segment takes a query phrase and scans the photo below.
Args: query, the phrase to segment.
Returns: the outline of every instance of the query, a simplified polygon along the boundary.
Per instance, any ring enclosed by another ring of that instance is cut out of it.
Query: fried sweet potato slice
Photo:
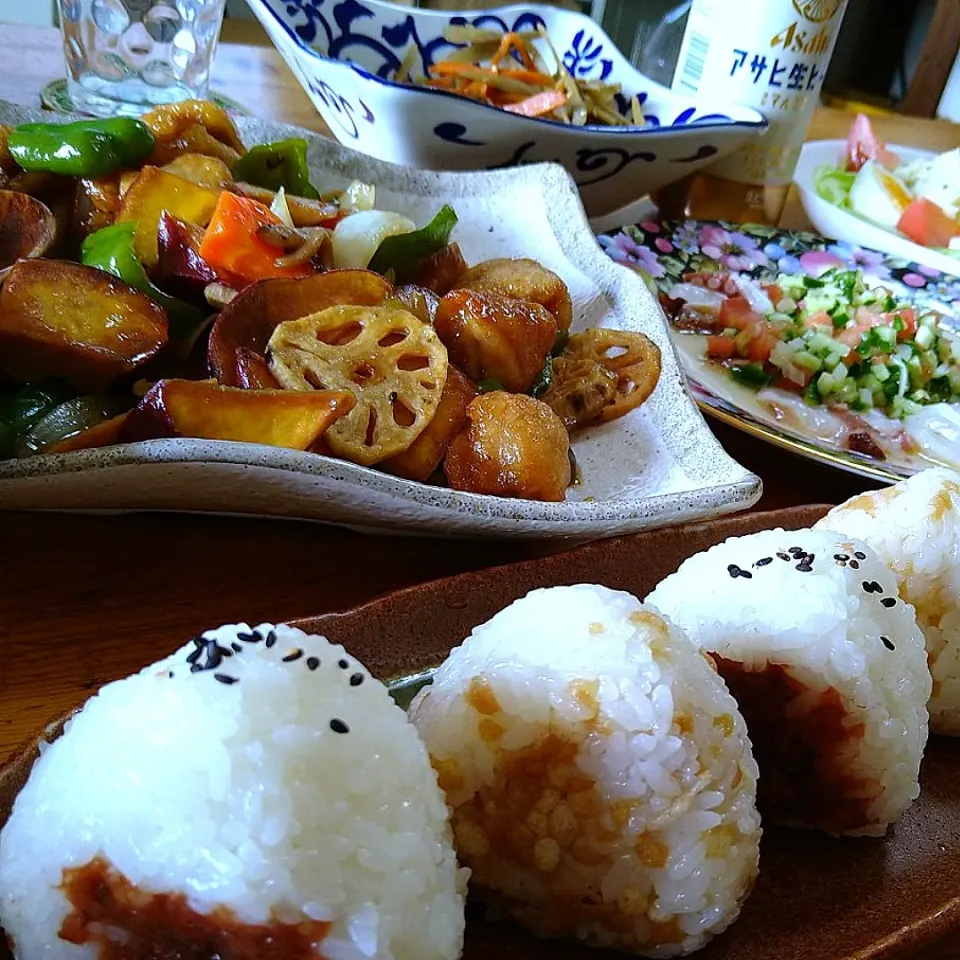
[[[381,275],[365,270],[337,270],[301,279],[270,279],[253,284],[242,291],[217,317],[211,330],[208,348],[208,362],[211,373],[221,384],[252,388],[277,387],[277,382],[264,362],[264,354],[271,336],[280,323],[301,318],[337,305],[377,306],[393,294],[393,286]]]
[[[101,422],[59,442],[53,446],[45,449],[44,453],[65,453],[88,449],[100,448],[113,445],[121,442],[119,438],[128,414],[124,413]]]
[[[406,451],[381,463],[380,467],[388,472],[411,480],[426,482],[439,467],[453,438],[467,426],[466,409],[477,395],[477,387],[453,365],[448,364],[447,377],[436,413],[425,429]]]
[[[356,401],[351,391],[321,391],[299,392],[283,390],[254,391],[227,387],[211,382],[170,379],[156,383],[127,416],[119,435],[122,443],[169,437],[184,437],[265,444],[297,450],[306,450],[315,444],[333,423],[352,409]]]
[[[35,259],[19,261],[12,269],[0,293],[0,366],[12,378],[22,381],[62,377],[83,390],[96,390],[132,371],[155,355],[168,341],[168,322],[164,310],[149,297],[103,271],[66,261]]]
[[[548,406],[529,396],[496,391],[476,397],[467,408],[468,427],[452,439],[443,465],[449,484],[454,489],[482,494],[554,502],[562,501],[571,479],[568,433],[564,425]]]
[[[661,369],[660,349],[642,333],[601,328],[597,328],[573,335],[561,356],[554,361],[553,380],[541,398],[571,428],[612,421],[625,415],[643,403],[651,395],[659,380]]]
[[[145,166],[123,197],[116,221],[135,221],[137,225],[134,241],[135,250],[148,269],[153,269],[158,261],[158,228],[161,214],[165,211],[182,220],[202,226],[209,222],[217,203],[220,190],[203,186],[156,167]]]
[[[198,185],[216,189],[224,189],[233,184],[234,179],[227,164],[218,158],[195,153],[182,153],[161,168],[167,172],[173,174]]]
[[[459,289],[448,294],[440,301],[434,323],[438,335],[449,351],[451,361],[476,382],[493,378],[508,392],[522,393],[528,391],[543,368],[557,337],[557,324],[552,314],[542,305]]]
[[[74,198],[73,224],[78,236],[81,240],[91,233],[108,226],[112,225],[121,208],[120,181],[116,176],[100,179],[81,178],[77,182],[77,188]]]
[[[572,321],[572,302],[568,289],[561,278],[532,259],[521,258],[511,259],[502,258],[484,262],[463,273],[456,282],[456,287],[476,292],[541,304],[554,315],[560,330],[568,330]]]
[[[281,385],[290,390],[337,389],[353,390],[358,405],[326,434],[325,441],[337,456],[368,467],[407,451],[432,420],[438,408],[448,369],[447,353],[434,330],[407,311],[388,307],[336,306],[301,319],[280,324],[271,336],[267,356],[271,371]]]
[[[218,158],[230,166],[246,151],[234,124],[226,111],[209,101],[189,100],[159,106],[142,115],[141,119],[151,130],[155,139],[155,147],[150,159],[151,164],[162,165],[185,153],[197,153]]]

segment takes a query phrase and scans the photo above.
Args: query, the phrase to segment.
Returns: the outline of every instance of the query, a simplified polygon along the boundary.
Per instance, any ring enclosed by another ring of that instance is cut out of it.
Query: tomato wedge
[[[716,335],[707,337],[707,353],[711,358],[723,360],[732,358],[735,353],[735,342],[733,337]]]
[[[744,330],[749,326],[758,324],[762,319],[760,315],[753,310],[745,297],[739,296],[733,296],[726,299],[723,304],[720,311],[719,326],[723,328],[731,328],[739,330]]]
[[[897,229],[911,240],[923,246],[939,248],[948,247],[952,238],[960,235],[960,224],[948,215],[936,204],[924,197],[918,197],[909,204],[897,224]]]
[[[871,158],[887,169],[895,169],[900,163],[899,157],[887,149],[886,145],[875,135],[868,117],[862,113],[857,115],[850,127],[848,135],[846,158],[846,171],[857,172]]]

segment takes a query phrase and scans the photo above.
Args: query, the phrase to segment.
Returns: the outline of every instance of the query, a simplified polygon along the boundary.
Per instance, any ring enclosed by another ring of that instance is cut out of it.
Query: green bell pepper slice
[[[76,395],[67,385],[56,381],[37,381],[0,391],[0,460],[9,459],[16,456],[24,438],[31,428],[55,407]]]
[[[8,150],[19,166],[28,171],[45,172],[66,176],[99,178],[138,164],[154,150],[154,136],[143,121],[132,118],[121,117],[107,119],[87,120],[66,124],[40,123],[25,123],[14,128],[8,136]]]
[[[81,250],[81,262],[85,265],[96,268],[117,277],[154,300],[167,312],[171,337],[175,340],[192,340],[207,322],[206,314],[194,307],[162,291],[152,283],[134,249],[134,236],[137,226],[136,221],[126,221],[106,227],[89,235],[83,242]]]
[[[311,185],[307,157],[308,144],[305,139],[293,138],[253,147],[233,165],[232,172],[235,179],[278,192],[281,187],[289,194],[310,199],[319,199],[319,192]]]
[[[395,282],[399,284],[410,282],[421,263],[448,245],[452,232],[458,221],[457,213],[448,205],[444,205],[431,222],[419,230],[387,237],[380,245],[369,264],[369,269],[385,276],[392,276]]]

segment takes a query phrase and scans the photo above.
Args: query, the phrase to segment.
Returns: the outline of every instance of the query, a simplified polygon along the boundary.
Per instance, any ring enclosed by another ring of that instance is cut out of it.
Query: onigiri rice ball
[[[427,746],[450,806],[458,855],[472,870],[471,893],[540,936],[574,938],[593,946],[668,958],[695,950],[734,921],[757,875],[760,823],[755,804],[757,771],[742,717],[711,663],[686,638],[630,595],[594,585],[537,590],[498,613],[455,649],[411,706],[411,716]]]
[[[932,684],[914,608],[900,600],[892,573],[866,544],[828,531],[786,531],[779,528],[729,540],[687,560],[646,599],[714,657],[745,718],[760,769],[759,809],[772,822],[817,828],[834,835],[882,835],[919,794],[918,773],[928,734],[927,702]]]
[[[238,624],[206,632],[168,658],[99,691],[37,760],[0,837],[0,920],[18,960],[95,960],[106,955],[171,956],[254,956],[270,960],[315,957],[325,960],[457,960],[463,943],[465,875],[456,865],[445,802],[418,734],[381,684],[341,647],[288,626]]]
[[[960,474],[952,470],[936,468],[923,471],[894,486],[860,495],[831,510],[816,526],[861,539],[871,547],[894,573],[902,598],[914,606],[925,640],[933,684],[929,706],[931,731],[960,737]]]

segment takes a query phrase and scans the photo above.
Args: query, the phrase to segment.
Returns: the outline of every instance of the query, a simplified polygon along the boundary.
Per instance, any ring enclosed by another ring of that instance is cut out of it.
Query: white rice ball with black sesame
[[[133,676],[106,686],[69,722],[63,734],[39,757],[0,837],[0,921],[19,960],[92,960],[120,950],[141,956],[254,956],[274,960],[456,960],[462,948],[464,871],[457,869],[444,800],[423,743],[385,688],[339,646],[284,625],[236,625],[208,632],[173,655]]]
[[[928,734],[927,702],[932,684],[914,609],[898,599],[896,581],[869,546],[828,531],[786,531],[779,529],[731,539],[687,560],[646,599],[714,657],[746,720],[760,769],[759,806],[766,820],[816,828],[835,835],[882,835],[919,794],[918,773]]]
[[[960,736],[960,473],[934,467],[886,489],[860,495],[831,510],[816,526],[859,538],[871,546],[895,574],[901,597],[915,607],[919,624],[925,636],[929,664],[934,683],[929,707],[932,732]]]
[[[735,920],[757,874],[760,823],[755,804],[757,769],[741,715],[710,662],[685,637],[627,593],[582,584],[535,591],[497,614],[455,649],[411,707],[411,716],[427,745],[450,807],[458,856],[472,869],[471,894],[539,935],[577,939],[589,945],[663,958],[696,950]]]

